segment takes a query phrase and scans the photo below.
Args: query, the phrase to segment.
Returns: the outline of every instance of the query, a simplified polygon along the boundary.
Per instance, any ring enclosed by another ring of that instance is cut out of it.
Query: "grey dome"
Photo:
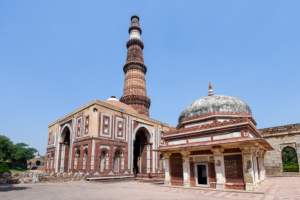
[[[178,123],[180,123],[182,119],[189,117],[197,116],[198,115],[210,113],[215,111],[236,112],[247,112],[251,114],[252,116],[252,112],[251,109],[248,105],[248,104],[241,100],[237,98],[229,96],[219,95],[210,95],[212,96],[207,96],[203,98],[201,98],[195,101],[186,107],[181,113],[178,120]]]

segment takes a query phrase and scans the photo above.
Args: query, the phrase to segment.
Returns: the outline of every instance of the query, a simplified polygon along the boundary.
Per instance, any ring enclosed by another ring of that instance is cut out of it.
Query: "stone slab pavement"
[[[128,199],[132,200],[151,199],[162,199],[166,200],[170,199],[175,200],[179,199],[183,200],[187,199],[192,200],[219,200],[223,199],[228,200],[233,199],[250,200],[279,200],[283,199],[296,200],[300,200],[300,177],[270,177],[267,182],[273,186],[265,193],[261,194],[241,193],[204,190],[199,190],[165,187],[158,187],[156,183],[144,183],[132,181],[130,182],[119,182],[105,183],[80,181],[76,182],[54,183],[24,184],[10,185],[0,186],[0,199],[28,200],[32,200],[36,199],[43,200],[59,199],[68,200],[86,199],[90,200],[97,199],[120,199],[124,200]]]

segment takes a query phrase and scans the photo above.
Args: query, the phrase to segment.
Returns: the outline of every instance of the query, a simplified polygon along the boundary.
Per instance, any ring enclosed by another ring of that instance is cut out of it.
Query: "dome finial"
[[[209,90],[208,91],[209,95],[207,96],[209,96],[213,95],[213,91],[211,83],[211,80],[209,83]]]

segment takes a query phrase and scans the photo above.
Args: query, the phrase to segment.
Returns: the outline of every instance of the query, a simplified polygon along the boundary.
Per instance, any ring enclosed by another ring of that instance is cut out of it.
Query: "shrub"
[[[2,175],[7,172],[11,174],[11,173],[8,166],[6,162],[2,162],[2,164],[0,166],[0,175]]]
[[[283,171],[286,172],[299,172],[298,166],[283,166]]]

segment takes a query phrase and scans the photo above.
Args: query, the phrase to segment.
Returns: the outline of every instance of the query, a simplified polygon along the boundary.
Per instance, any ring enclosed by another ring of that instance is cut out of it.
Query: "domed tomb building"
[[[157,151],[163,152],[165,160],[165,185],[176,185],[188,187],[194,187],[194,186],[215,188],[220,189],[227,189],[254,190],[266,181],[266,176],[264,164],[264,156],[267,151],[274,150],[266,140],[262,138],[260,132],[256,127],[257,124],[247,103],[237,98],[223,95],[213,95],[212,87],[210,82],[209,89],[209,95],[203,98],[198,99],[186,107],[180,114],[176,130],[165,131],[161,137],[166,146],[160,146]]]

